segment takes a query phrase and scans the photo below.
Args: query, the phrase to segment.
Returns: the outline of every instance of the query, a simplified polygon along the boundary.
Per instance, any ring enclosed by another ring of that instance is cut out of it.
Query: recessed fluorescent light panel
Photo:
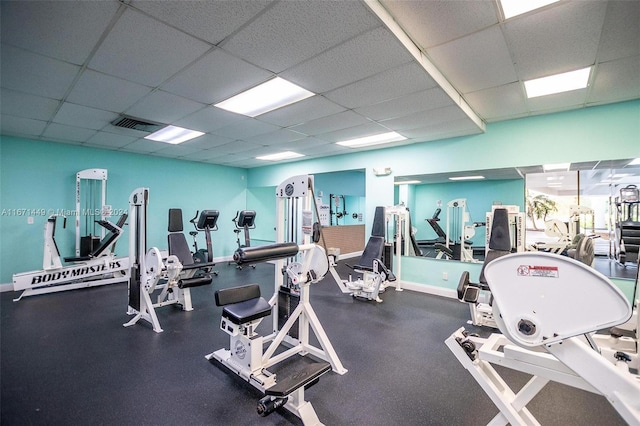
[[[287,152],[281,152],[279,153],[262,156],[256,157],[256,159],[261,160],[272,161],[276,161],[297,158],[302,157],[305,155],[290,151],[285,151]]]
[[[395,132],[386,133],[374,135],[353,139],[337,142],[337,144],[343,146],[353,148],[376,145],[381,144],[388,143],[396,141],[405,140],[405,137]]]
[[[268,81],[255,87],[214,105],[216,107],[247,116],[254,117],[313,96],[313,93],[279,77],[276,77]]]
[[[175,126],[169,125],[143,138],[147,139],[162,142],[173,144],[177,144],[199,137],[205,133]]]
[[[632,160],[628,165],[640,165],[640,158],[635,158],[637,159]]]
[[[454,181],[471,180],[480,180],[485,179],[485,177],[481,175],[471,175],[471,176],[451,177],[447,179]]]
[[[547,172],[548,171],[568,171],[570,166],[570,163],[558,163],[554,164],[548,164],[541,166],[543,167],[543,171]]]
[[[559,0],[500,0],[501,5],[504,17],[504,19],[508,19],[515,16],[528,12],[532,10],[540,8],[558,1]]]
[[[591,67],[588,67],[583,69],[531,80],[525,81],[524,83],[528,99],[531,98],[586,88],[588,83]]]

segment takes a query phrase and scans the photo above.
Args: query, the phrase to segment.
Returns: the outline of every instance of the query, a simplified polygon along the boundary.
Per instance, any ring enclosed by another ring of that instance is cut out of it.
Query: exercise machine
[[[128,215],[123,214],[115,225],[107,220],[100,220],[96,223],[104,228],[107,232],[98,245],[87,255],[61,258],[55,238],[56,225],[59,217],[63,218],[63,228],[66,224],[66,217],[58,215],[51,215],[47,220],[44,230],[44,242],[43,265],[41,270],[31,271],[13,275],[13,291],[22,291],[21,295],[13,301],[18,301],[24,297],[97,286],[126,281],[129,275],[129,259],[125,257],[117,258],[114,253],[115,245],[121,234]],[[63,260],[68,263],[63,265]]]
[[[623,360],[630,370],[635,370],[636,374],[640,374],[640,316],[638,316],[638,310],[640,306],[640,295],[638,291],[640,268],[636,272],[636,277],[633,295],[631,301],[633,305],[633,312],[631,318],[627,322],[618,325],[609,329],[607,333],[598,333],[593,335],[594,340],[604,357],[615,364]]]
[[[219,210],[204,210],[201,212],[197,211],[195,215],[190,221],[196,230],[189,232],[193,239],[193,259],[196,264],[213,264],[213,246],[211,236],[211,231],[218,231],[217,221],[219,217]],[[198,249],[197,236],[201,231],[205,236],[206,249]],[[204,272],[210,272],[217,276],[220,271],[205,268]]]
[[[485,274],[493,295],[493,315],[502,334],[493,334],[486,338],[477,337],[460,328],[444,341],[461,364],[468,370],[500,411],[489,424],[536,425],[540,424],[526,406],[544,387],[548,382],[553,381],[603,395],[628,424],[640,424],[640,380],[626,368],[625,361],[620,359],[616,366],[600,354],[590,335],[595,331],[625,322],[631,317],[631,306],[620,290],[606,277],[587,265],[565,256],[540,252],[523,252],[501,257],[486,265]],[[512,390],[492,364],[530,374],[534,376],[517,392]]]
[[[470,215],[467,209],[466,199],[455,199],[447,202],[446,236],[444,248],[439,243],[435,246],[440,250],[436,258],[440,259],[445,258],[467,262],[477,263],[480,261],[473,258],[473,251],[471,239],[475,236],[475,228],[481,226],[485,226],[484,222],[470,222]]]
[[[334,279],[343,293],[349,294],[358,299],[372,300],[378,302],[382,302],[379,294],[384,292],[389,282],[396,281],[396,277],[390,270],[390,261],[387,257],[391,257],[390,253],[385,257],[385,249],[391,246],[386,244],[385,237],[385,221],[387,215],[385,207],[376,207],[371,235],[367,243],[363,252],[356,265],[347,265],[357,274],[361,276],[354,281],[350,273],[348,280],[343,280],[339,276],[331,264],[330,271]],[[402,290],[399,285],[397,289]]]
[[[497,327],[493,314],[492,305],[492,295],[485,274],[486,267],[491,261],[514,252],[514,247],[512,242],[518,240],[512,236],[512,232],[515,228],[511,226],[511,220],[508,208],[497,207],[492,210],[491,215],[487,215],[487,225],[490,230],[489,238],[486,246],[487,250],[478,281],[477,283],[470,281],[470,275],[467,270],[462,273],[457,289],[457,296],[460,301],[469,304],[471,319],[468,323],[478,326]],[[515,250],[519,249],[516,244]]]
[[[275,260],[275,292],[268,301],[261,296],[260,287],[254,284],[216,291],[216,304],[223,307],[220,328],[230,336],[229,348],[220,349],[206,356],[209,361],[217,361],[261,391],[265,396],[258,402],[257,412],[264,417],[281,406],[300,418],[305,426],[321,424],[311,403],[305,400],[305,389],[316,383],[321,376],[331,370],[341,375],[348,372],[343,366],[310,303],[309,287],[323,278],[330,268],[324,248],[316,244],[317,240],[312,238],[319,224],[313,221],[314,212],[310,205],[316,201],[313,192],[313,176],[301,175],[288,179],[278,186],[276,191],[277,207],[276,244],[254,247],[240,247],[234,254],[234,260],[242,265]],[[264,336],[257,333],[257,327],[267,316],[271,316],[271,334]],[[313,345],[311,331],[315,336],[320,346]]]
[[[595,246],[593,242],[594,234],[595,230],[593,229],[594,217],[594,210],[585,206],[575,205],[569,206],[569,222],[567,224],[557,219],[552,219],[545,221],[545,235],[551,238],[555,238],[557,241],[537,242],[531,245],[530,250],[544,251],[552,253],[565,255],[571,257],[588,265],[592,265],[595,257]],[[589,217],[592,224],[591,234],[587,235],[582,232],[581,222],[586,222],[585,217]]]
[[[623,266],[628,262],[638,264],[640,249],[640,191],[636,185],[628,185],[620,190],[620,196],[616,199],[615,208],[616,215],[615,226],[614,252],[615,260]]]
[[[251,247],[250,238],[250,229],[255,229],[255,222],[256,212],[252,210],[241,210],[236,212],[236,216],[232,220],[235,226],[234,232],[236,236],[238,248]],[[240,232],[244,232],[244,244],[241,244],[240,237]],[[242,266],[237,264],[237,269],[242,269]],[[255,268],[255,265],[250,265],[254,268]]]
[[[490,242],[493,222],[494,213],[496,209],[503,209],[507,211],[509,235],[511,248],[510,252],[521,252],[525,251],[525,216],[524,212],[520,212],[519,206],[515,205],[508,205],[494,204],[489,212],[486,213],[486,230],[485,253],[489,251]],[[501,224],[503,227],[505,224]]]
[[[108,171],[105,169],[87,169],[76,173],[75,200],[76,209],[75,212],[75,256],[87,256],[99,245],[101,240],[105,237],[106,231],[105,227],[96,228],[100,221],[104,221],[111,213],[111,206],[106,204]],[[97,215],[98,219],[94,219]]]
[[[182,211],[178,209],[169,209],[168,242],[168,256],[164,258],[158,248],[152,247],[147,252],[147,231],[146,222],[149,193],[148,188],[138,188],[129,196],[130,236],[129,261],[131,268],[128,290],[127,314],[134,316],[123,326],[130,327],[143,320],[149,323],[157,334],[162,331],[155,309],[169,305],[180,305],[184,311],[193,311],[190,289],[194,287],[211,284],[213,278],[207,273],[196,273],[214,265],[205,263],[195,263],[183,232]],[[155,302],[151,299],[155,296]]]

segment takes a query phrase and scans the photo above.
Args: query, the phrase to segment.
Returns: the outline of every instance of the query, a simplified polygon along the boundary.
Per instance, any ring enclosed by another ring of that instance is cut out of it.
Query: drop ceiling
[[[487,123],[640,98],[640,1],[565,0],[504,22],[496,1],[299,1],[131,1],[1,1],[1,134],[12,136],[246,168],[266,165],[254,157],[291,149],[312,158],[355,152],[334,143],[341,140],[396,130],[408,139],[388,145],[395,146],[481,133]],[[252,118],[221,110],[212,105],[274,77],[279,76],[318,94],[301,102]],[[594,65],[589,88],[533,99],[524,97],[524,80]],[[177,146],[145,140],[146,132],[111,125],[121,115],[203,131],[205,135]]]

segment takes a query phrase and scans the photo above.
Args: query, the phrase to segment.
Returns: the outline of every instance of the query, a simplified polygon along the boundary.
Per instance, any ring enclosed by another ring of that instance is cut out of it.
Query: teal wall
[[[69,145],[4,137],[0,140],[0,209],[74,209],[74,173],[87,168],[104,168],[109,171],[108,202],[116,209],[127,209],[129,194],[137,187],[150,187],[149,224],[149,246],[166,247],[166,219],[168,207],[182,207],[188,220],[195,209],[211,208],[221,210],[220,230],[214,234],[215,257],[229,256],[235,248],[232,219],[238,209],[248,208],[257,210],[257,227],[251,238],[273,240],[272,230],[275,225],[275,202],[273,188],[292,175],[364,170],[365,216],[368,236],[375,206],[393,205],[396,199],[395,176],[535,165],[552,162],[576,162],[640,157],[640,100],[628,102],[490,124],[483,134],[324,158],[254,168],[248,170]],[[10,283],[12,273],[41,268],[42,259],[42,234],[46,217],[34,217],[35,223],[29,226],[25,217],[6,215],[0,217],[0,283]],[[434,212],[434,203],[427,200],[424,204],[409,200],[414,226],[421,228],[422,222]],[[74,233],[72,227],[57,232],[63,256],[72,254]],[[118,254],[126,254],[128,235],[126,231],[117,248]],[[391,167],[392,175],[374,176],[373,168]],[[430,274],[439,278],[442,271],[435,260]],[[422,190],[417,188],[407,193],[418,200]],[[483,214],[472,213],[472,219],[481,222]],[[455,197],[442,195],[443,203]],[[504,204],[518,204],[501,197]],[[468,201],[474,210],[479,203]],[[513,197],[522,199],[514,188]],[[469,199],[470,193],[466,191],[462,196]],[[486,206],[477,206],[485,212]]]
[[[416,240],[428,240],[437,238],[437,234],[425,220],[431,218],[436,210],[437,202],[441,201],[440,227],[446,232],[447,208],[447,203],[454,199],[466,199],[467,207],[470,217],[470,222],[485,222],[487,212],[491,211],[491,207],[493,203],[499,202],[503,205],[519,205],[520,211],[524,211],[524,179],[515,180],[500,180],[444,183],[436,184],[415,185],[415,206],[412,212],[413,226],[417,229]],[[475,227],[476,233],[472,240],[474,246],[485,246],[486,227]]]
[[[13,273],[42,269],[43,249],[43,230],[50,210],[75,210],[75,175],[80,170],[96,168],[108,169],[107,202],[117,211],[128,211],[128,199],[133,190],[139,187],[148,187],[150,196],[148,211],[148,246],[166,249],[168,208],[182,208],[186,231],[191,230],[189,221],[198,209],[220,209],[219,231],[213,233],[214,256],[218,257],[231,255],[235,247],[232,219],[237,209],[244,209],[246,204],[246,169],[234,168],[69,145],[7,137],[3,136],[0,141],[0,211],[4,212],[0,219],[0,283],[11,283]],[[73,256],[75,248],[75,228],[72,220],[67,220],[67,228],[63,230],[61,220],[55,235],[62,256]],[[42,209],[48,214],[32,216],[35,223],[27,224],[27,217],[13,214],[12,209]],[[116,252],[120,257],[128,254],[128,228],[117,243]],[[204,248],[204,237],[199,234],[199,245]],[[193,241],[187,233],[189,244]]]

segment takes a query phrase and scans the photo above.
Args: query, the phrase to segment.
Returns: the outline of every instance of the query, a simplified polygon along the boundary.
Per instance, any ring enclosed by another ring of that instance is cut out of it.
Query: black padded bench
[[[64,258],[65,262],[74,262],[87,261],[101,256],[120,235],[127,218],[128,214],[124,213],[119,219],[115,226],[110,222],[106,220],[100,220],[94,221],[109,231],[94,250],[88,256],[68,257]]]
[[[242,286],[219,290],[215,292],[215,300],[217,306],[224,306],[222,316],[234,324],[239,325],[247,323],[270,315],[272,307],[267,300],[261,297],[260,288],[258,284],[251,284]]]
[[[309,363],[296,370],[295,373],[289,375],[282,379],[278,379],[276,384],[265,390],[265,395],[277,397],[284,397],[290,394],[300,387],[312,385],[323,374],[331,370],[331,364],[324,361],[317,362]],[[281,377],[278,373],[277,378]]]

